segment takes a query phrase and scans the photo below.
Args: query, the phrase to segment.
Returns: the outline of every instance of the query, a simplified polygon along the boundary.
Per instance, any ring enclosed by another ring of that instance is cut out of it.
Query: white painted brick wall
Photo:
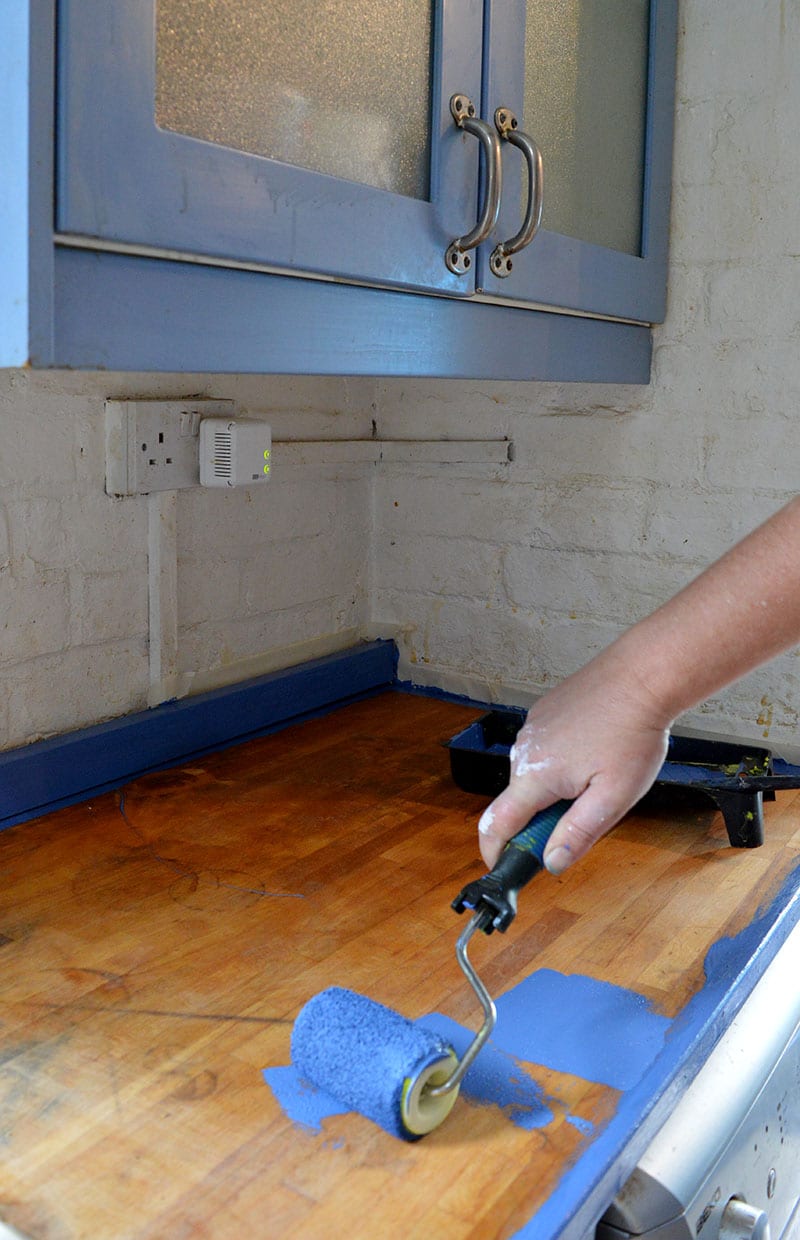
[[[354,608],[351,612],[343,600],[325,599],[311,604],[306,603],[248,618],[229,617],[223,622],[199,625],[182,633],[181,658],[183,666],[204,669],[208,651],[212,650],[216,658],[212,670],[224,671],[231,668],[246,668],[253,672],[264,670],[259,661],[270,651],[286,651],[319,642],[322,637],[334,637],[344,630],[349,630],[356,617]],[[230,679],[244,679],[243,671]],[[281,660],[280,666],[285,666],[288,661]]]
[[[146,638],[100,643],[82,647],[67,646],[55,653],[22,661],[3,669],[2,675],[8,708],[9,747],[123,714],[146,705],[147,677],[147,659]]]
[[[3,586],[3,653],[1,665],[55,653],[63,649],[69,625],[68,584],[66,580],[25,580],[11,576]]]
[[[234,398],[240,410],[270,418],[276,437],[345,437],[371,434],[373,381],[137,375],[123,376],[0,371],[0,677],[0,748],[12,747],[146,707],[149,693],[148,604],[148,498],[111,499],[104,494],[104,399],[201,393]],[[367,581],[363,552],[368,536],[369,507],[363,473],[344,467],[276,478],[262,494],[186,491],[178,496],[178,661],[189,688],[211,678],[223,683],[258,671],[265,658],[280,666],[292,656],[281,652],[304,642],[322,650],[366,623]]]
[[[188,491],[178,497],[178,577],[179,671],[193,680],[200,671],[234,665],[281,648],[315,640],[354,629],[363,630],[368,618],[368,576],[364,548],[369,539],[371,466],[290,468],[285,476],[276,475],[259,491],[216,492]],[[217,649],[220,654],[209,661],[209,653]]]

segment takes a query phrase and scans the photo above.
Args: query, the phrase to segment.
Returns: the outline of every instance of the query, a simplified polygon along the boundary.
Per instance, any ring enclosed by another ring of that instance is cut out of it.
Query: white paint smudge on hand
[[[518,778],[546,769],[552,765],[553,757],[546,757],[536,760],[532,759],[530,744],[526,741],[518,745],[513,745],[510,751],[510,759],[514,776]],[[540,746],[533,746],[538,750]]]
[[[528,762],[520,761],[516,767],[515,773],[518,777],[522,777],[532,772],[544,770],[552,765],[553,758],[547,758],[536,762]]]
[[[478,830],[481,835],[491,835],[494,822],[494,813],[491,806],[485,810],[480,819],[478,825]]]

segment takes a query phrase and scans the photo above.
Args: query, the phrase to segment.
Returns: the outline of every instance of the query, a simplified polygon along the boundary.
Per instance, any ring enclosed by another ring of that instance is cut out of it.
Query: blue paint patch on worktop
[[[496,1000],[501,1043],[505,1051],[519,1059],[537,1064],[624,1091],[636,1084],[662,1048],[671,1020],[654,1011],[647,999],[635,992],[579,974],[566,975],[544,968],[534,973]]]
[[[490,1040],[468,1071],[461,1086],[461,1096],[474,1105],[498,1106],[513,1124],[529,1130],[546,1126],[553,1120],[553,1111],[546,1105],[541,1087],[514,1058]],[[263,1074],[276,1099],[291,1120],[315,1132],[321,1132],[322,1121],[331,1116],[345,1113],[349,1109],[331,1095],[315,1087],[301,1077],[293,1065],[265,1069]],[[473,1039],[474,1033],[442,1014],[432,1012],[414,1023],[438,1034],[451,1044],[460,1059]]]
[[[535,1064],[623,1090],[636,1083],[661,1049],[670,1021],[654,1012],[648,1002],[637,993],[578,974],[566,976],[550,970],[539,970],[497,999],[498,1021],[495,1032],[465,1076],[460,1092],[472,1104],[498,1106],[515,1126],[529,1129],[545,1127],[555,1118],[541,1088],[521,1062]],[[347,1111],[339,1101],[301,1079],[293,1067],[267,1068],[263,1077],[292,1121],[319,1132],[324,1118]],[[443,1036],[461,1059],[475,1034],[441,1013],[430,1013],[414,1022]],[[575,1115],[568,1120],[584,1134],[593,1126]]]
[[[321,1132],[322,1121],[331,1116],[345,1113],[348,1109],[330,1095],[318,1089],[302,1079],[293,1065],[264,1069],[263,1075],[273,1094],[285,1113],[292,1121],[317,1133]]]
[[[502,1037],[489,1040],[467,1072],[461,1087],[462,1095],[473,1104],[499,1106],[515,1126],[527,1129],[543,1128],[553,1120],[553,1112],[545,1103],[542,1089],[505,1046]],[[431,1029],[448,1041],[460,1060],[474,1038],[474,1033],[447,1017],[438,1013],[430,1013],[415,1023]]]
[[[575,1115],[567,1115],[565,1120],[585,1136],[591,1135],[594,1130],[594,1124],[590,1121]]]

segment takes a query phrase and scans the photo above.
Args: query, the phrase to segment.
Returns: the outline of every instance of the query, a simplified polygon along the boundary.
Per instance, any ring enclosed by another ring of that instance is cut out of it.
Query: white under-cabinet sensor
[[[202,486],[217,487],[252,486],[266,482],[270,478],[272,444],[270,424],[254,419],[218,418],[203,418],[200,424],[200,482]]]

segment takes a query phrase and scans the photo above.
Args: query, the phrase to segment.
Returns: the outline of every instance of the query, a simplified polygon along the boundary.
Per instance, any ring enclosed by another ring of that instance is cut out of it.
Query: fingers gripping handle
[[[487,935],[495,929],[504,932],[516,916],[518,892],[543,868],[543,856],[546,845],[557,824],[570,806],[570,801],[562,800],[535,815],[525,827],[509,841],[494,868],[480,879],[467,884],[451,905],[459,914],[468,908],[478,911],[481,907],[491,913],[491,919],[484,928]]]
[[[524,828],[512,838],[507,847],[506,851],[511,848],[533,854],[537,859],[539,868],[543,867],[543,857],[545,848],[556,826],[573,802],[568,800],[562,800],[536,814]]]

